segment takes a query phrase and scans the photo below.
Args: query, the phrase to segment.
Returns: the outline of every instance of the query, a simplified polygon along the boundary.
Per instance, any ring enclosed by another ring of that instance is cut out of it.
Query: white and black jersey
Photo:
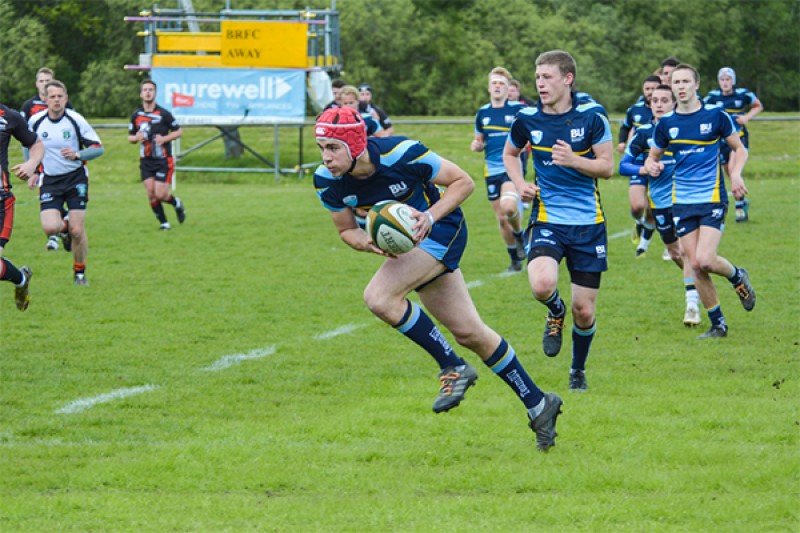
[[[82,115],[70,109],[65,109],[64,115],[54,122],[48,115],[47,110],[40,111],[29,119],[29,126],[43,141],[45,148],[45,155],[42,164],[45,176],[60,176],[74,171],[84,165],[84,161],[66,159],[61,153],[62,148],[69,148],[75,151],[92,146],[102,146],[99,137]]]

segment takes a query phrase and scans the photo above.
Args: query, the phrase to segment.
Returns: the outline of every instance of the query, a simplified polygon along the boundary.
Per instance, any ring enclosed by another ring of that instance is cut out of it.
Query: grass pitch
[[[137,179],[136,154],[120,130],[101,131],[108,153],[94,162],[87,224],[89,235],[88,289],[73,287],[69,254],[45,251],[34,194],[19,187],[15,231],[5,256],[34,268],[31,309],[18,313],[9,284],[0,284],[0,380],[0,531],[796,531],[799,471],[798,300],[800,137],[798,123],[780,123],[790,141],[767,143],[776,125],[755,122],[750,167],[751,223],[728,225],[719,253],[749,270],[759,298],[754,312],[746,314],[727,281],[715,279],[731,331],[729,338],[702,342],[682,326],[683,296],[680,271],[660,258],[661,247],[655,241],[648,256],[636,260],[628,236],[627,181],[617,177],[600,185],[609,223],[610,271],[604,275],[598,303],[598,331],[587,368],[590,390],[585,394],[568,394],[569,335],[561,355],[551,360],[540,352],[545,309],[532,298],[524,275],[499,276],[507,261],[481,182],[465,205],[471,237],[462,267],[481,315],[513,344],[537,384],[565,399],[556,447],[547,454],[538,453],[520,401],[471,354],[461,350],[482,376],[459,408],[438,416],[429,409],[438,389],[437,368],[425,353],[370,315],[361,301],[361,290],[382,259],[353,252],[339,240],[308,179],[286,178],[275,184],[271,176],[180,174],[177,193],[187,205],[187,222],[180,227],[168,207],[173,232],[160,232]],[[412,126],[397,131],[418,138],[480,177],[481,155],[468,152],[472,126]],[[561,290],[569,298],[568,274],[562,269]],[[269,144],[271,132],[252,142]]]

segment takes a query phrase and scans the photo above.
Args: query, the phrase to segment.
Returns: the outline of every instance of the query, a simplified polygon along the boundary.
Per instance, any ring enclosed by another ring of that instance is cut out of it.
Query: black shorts
[[[168,183],[172,183],[174,172],[174,160],[172,156],[160,159],[144,158],[140,159],[140,175],[142,181],[154,177],[156,181]]]
[[[40,210],[55,209],[61,209],[65,203],[69,210],[85,210],[89,200],[88,191],[88,175],[84,166],[66,174],[54,176],[44,175],[39,191],[40,199]]]

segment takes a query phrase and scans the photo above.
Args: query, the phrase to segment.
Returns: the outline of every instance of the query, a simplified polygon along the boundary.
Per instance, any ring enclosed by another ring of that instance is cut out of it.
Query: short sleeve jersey
[[[651,123],[653,117],[651,108],[642,101],[636,103],[628,108],[626,112],[626,115],[623,121],[623,126],[629,129],[638,128]]]
[[[552,147],[558,139],[569,143],[574,154],[594,160],[592,146],[612,141],[612,135],[608,121],[598,108],[600,104],[592,103],[577,105],[573,97],[573,107],[564,114],[549,114],[542,111],[541,105],[521,110],[512,124],[508,142],[521,150],[528,141],[531,145],[537,184],[540,189],[538,194],[539,204],[538,213],[535,209],[536,221],[556,224],[575,225],[595,225],[605,221],[596,179],[571,168],[555,165],[552,160]]]
[[[656,126],[653,138],[653,146],[673,153],[675,158],[675,166],[673,190],[673,204],[693,204],[727,202],[727,197],[724,180],[719,161],[720,141],[736,131],[730,116],[720,106],[706,105],[693,113],[681,114],[673,111],[663,116]]]
[[[172,154],[172,143],[166,143],[160,146],[156,145],[153,141],[157,134],[164,136],[181,128],[174,117],[167,109],[157,105],[152,112],[146,112],[141,106],[132,114],[128,130],[130,135],[134,135],[140,131],[144,131],[147,139],[140,144],[140,158],[159,159],[169,158]]]
[[[724,95],[720,89],[712,90],[703,100],[706,104],[719,105],[730,115],[733,117],[744,115],[748,109],[757,99],[755,93],[750,90],[743,88],[734,88],[734,91],[729,95]],[[734,119],[734,125],[738,131],[746,130],[745,126],[737,124]]]
[[[70,109],[65,109],[64,113],[56,122],[50,119],[46,110],[38,113],[29,119],[29,125],[33,131],[39,135],[45,145],[45,153],[42,164],[46,176],[59,176],[77,170],[85,163],[79,160],[68,160],[61,155],[61,149],[68,148],[77,151],[85,147],[102,145],[99,137],[82,115]]]
[[[475,133],[484,136],[485,141],[484,156],[485,160],[484,171],[484,177],[495,176],[506,172],[503,160],[503,151],[510,127],[518,111],[525,107],[519,102],[506,101],[501,107],[492,107],[491,103],[482,106],[475,115]]]
[[[400,137],[386,137],[382,138],[369,138],[367,148],[370,159],[377,171],[366,179],[357,179],[348,174],[337,177],[332,175],[324,166],[317,167],[314,177],[314,187],[324,207],[332,211],[341,211],[347,208],[368,210],[376,203],[386,200],[394,200],[405,203],[421,211],[425,211],[440,199],[439,189],[432,182],[438,173],[441,166],[441,158],[418,141]],[[461,210],[457,208],[447,216],[456,220],[463,217]]]
[[[675,159],[672,151],[666,151],[660,162],[664,163],[664,168],[658,177],[648,176],[648,193],[655,208],[660,209],[671,207],[672,203],[673,176],[675,164]],[[625,155],[631,157],[636,164],[643,165],[648,156],[653,143],[654,125],[648,124],[634,130],[634,134],[625,150]]]
[[[31,131],[21,114],[4,105],[0,104],[0,200],[4,200],[11,195],[11,183],[9,175],[9,167],[8,150],[11,137],[15,138],[24,146],[29,148],[37,141],[37,135]]]

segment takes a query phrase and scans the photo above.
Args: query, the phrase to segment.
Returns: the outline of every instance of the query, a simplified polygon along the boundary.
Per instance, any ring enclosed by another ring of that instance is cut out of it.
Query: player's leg
[[[77,285],[88,285],[86,278],[86,263],[88,255],[88,237],[86,233],[85,222],[85,209],[70,208],[70,221],[69,228],[72,241],[74,283]]]
[[[0,201],[0,280],[7,281],[15,285],[14,298],[15,296],[15,304],[20,311],[25,311],[30,303],[29,288],[30,279],[32,275],[31,271],[26,265],[18,269],[11,261],[3,257],[4,250],[11,236],[13,227],[15,196],[10,196]]]
[[[725,258],[718,255],[717,251],[721,240],[722,231],[714,227],[702,225],[699,230],[698,243],[698,264],[700,268],[709,273],[713,273],[726,278],[730,282],[737,293],[743,306],[748,312],[755,307],[756,295],[746,270],[742,268],[738,268]]]
[[[692,276],[700,299],[705,308],[711,324],[710,330],[697,338],[723,337],[727,335],[727,325],[720,304],[715,286],[707,271],[701,268],[698,256],[699,248],[699,227],[698,227],[680,237],[680,244],[685,255],[686,260],[691,267]]]
[[[523,241],[523,235],[522,206],[521,199],[513,183],[506,176],[506,181],[502,182],[500,200],[499,198],[500,209],[506,221],[513,240],[513,251],[506,240],[512,262],[520,262],[526,258],[526,253]]]
[[[601,277],[601,272],[571,272],[572,282],[572,311],[573,315],[572,346],[572,358],[570,370],[569,385],[569,391],[581,392],[588,389],[585,373],[586,362],[596,330],[596,320],[595,316],[596,300],[599,289]]]
[[[170,157],[161,162],[161,167],[156,177],[156,195],[161,202],[172,205],[175,209],[178,221],[181,225],[185,219],[185,208],[180,198],[173,196],[171,190],[171,186],[174,175],[174,167],[173,158]]]
[[[482,321],[469,293],[460,270],[455,270],[434,280],[419,291],[420,298],[425,306],[454,336],[458,343],[479,355],[486,365],[511,388],[526,407],[531,427],[537,434],[537,445],[539,449],[545,451],[554,445],[556,419],[560,411],[561,400],[554,394],[546,394],[542,392],[524,368],[513,347],[502,337]],[[440,403],[452,402],[451,396],[444,391],[436,401]],[[444,383],[448,380],[448,376],[444,376]],[[457,372],[451,377],[457,377]]]
[[[562,334],[566,311],[566,306],[559,293],[557,285],[558,281],[560,254],[554,249],[543,247],[535,247],[532,251],[532,258],[529,263],[528,268],[529,283],[534,297],[548,309],[542,343],[544,353],[550,357],[554,357],[560,352],[562,341]]]
[[[631,216],[635,220],[635,225],[631,235],[632,242],[638,247],[645,231],[648,230],[648,242],[654,228],[652,220],[648,221],[648,214],[649,202],[647,198],[647,178],[644,176],[635,176],[630,178],[628,191]],[[642,254],[637,253],[637,256]]]
[[[157,182],[154,175],[141,179],[146,192],[148,202],[152,210],[160,225],[160,229],[165,230],[171,229],[166,217],[162,204],[157,194],[156,189]]]
[[[521,260],[517,255],[517,249],[512,227],[509,223],[505,210],[505,206],[501,199],[504,184],[503,175],[486,177],[487,197],[494,212],[500,233],[510,259],[510,265],[507,272],[518,272],[522,270],[522,265]]]

